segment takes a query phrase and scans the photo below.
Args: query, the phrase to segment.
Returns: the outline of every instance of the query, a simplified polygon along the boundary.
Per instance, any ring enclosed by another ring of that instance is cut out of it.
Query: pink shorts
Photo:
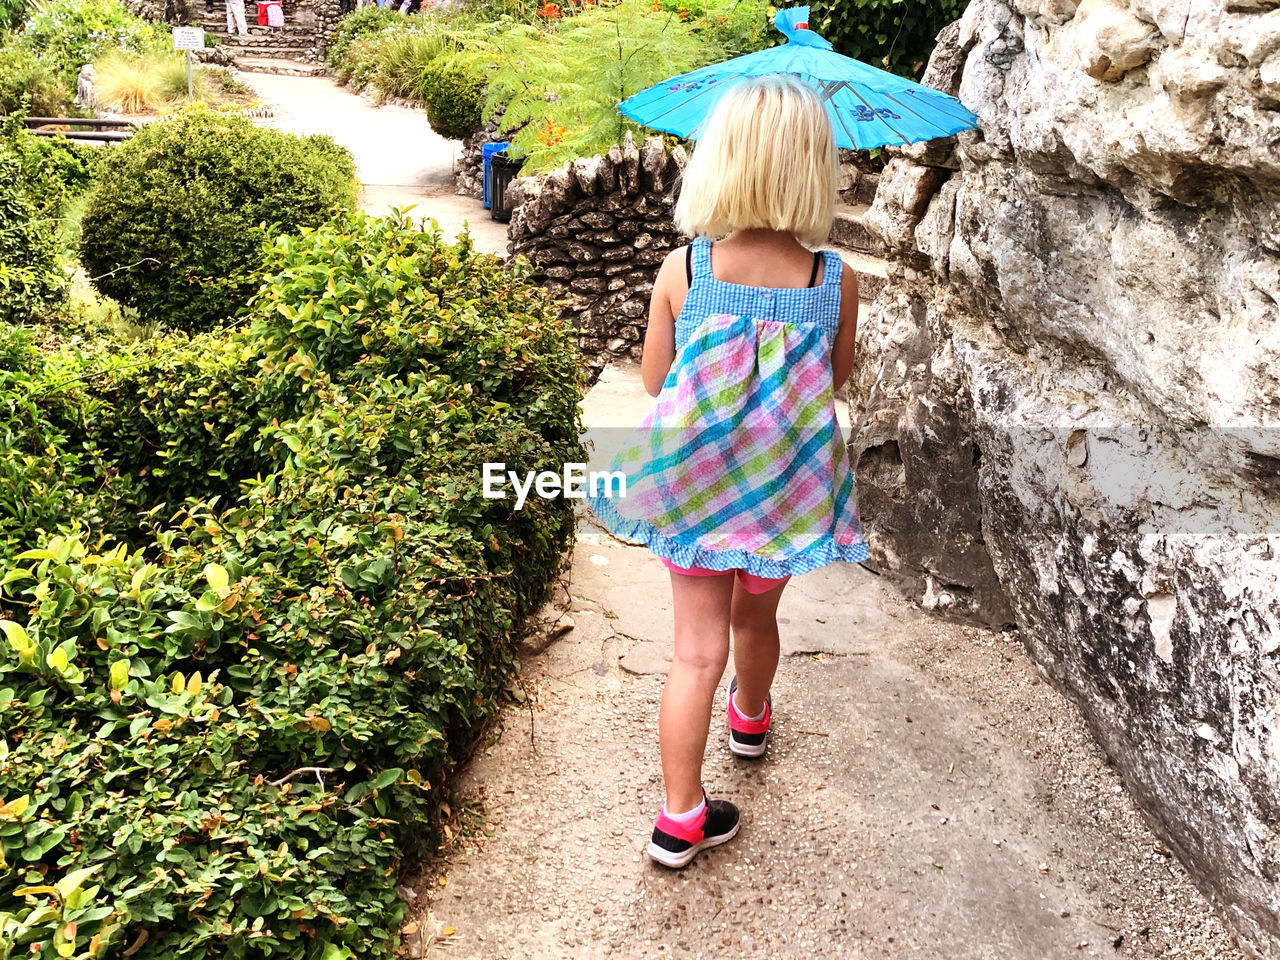
[[[767,578],[752,574],[742,569],[720,571],[697,567],[684,568],[677,566],[665,558],[659,558],[672,572],[687,576],[705,577],[710,576],[720,576],[736,573],[738,580],[747,592],[754,595],[763,594],[778,587],[787,581],[790,577],[785,577],[778,579]]]

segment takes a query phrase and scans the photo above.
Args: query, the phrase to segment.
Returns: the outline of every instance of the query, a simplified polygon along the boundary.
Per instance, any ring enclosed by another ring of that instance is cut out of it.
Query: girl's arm
[[[647,394],[657,397],[675,359],[675,312],[672,295],[686,290],[685,265],[685,247],[680,247],[670,253],[664,261],[655,280],[651,297],[648,320],[641,361],[641,375]]]
[[[838,391],[849,377],[854,365],[859,298],[858,284],[856,274],[848,264],[844,264],[842,273],[841,302],[839,314],[839,325],[831,353],[834,389]]]

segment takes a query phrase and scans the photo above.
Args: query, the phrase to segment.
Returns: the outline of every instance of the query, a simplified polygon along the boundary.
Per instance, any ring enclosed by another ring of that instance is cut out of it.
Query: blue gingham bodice
[[[711,315],[729,314],[808,325],[817,324],[832,341],[837,333],[841,294],[842,260],[834,251],[823,251],[822,282],[814,287],[792,288],[769,288],[739,285],[716,279],[712,274],[710,250],[711,242],[705,238],[696,238],[692,243],[692,282],[683,307],[676,321],[675,347],[678,351],[686,345],[692,333]]]

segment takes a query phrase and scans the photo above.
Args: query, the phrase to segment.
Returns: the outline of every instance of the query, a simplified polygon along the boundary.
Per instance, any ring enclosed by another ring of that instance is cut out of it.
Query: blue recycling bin
[[[483,204],[485,208],[491,208],[491,163],[494,155],[504,151],[508,148],[509,142],[492,142],[482,145],[483,184],[482,193]]]

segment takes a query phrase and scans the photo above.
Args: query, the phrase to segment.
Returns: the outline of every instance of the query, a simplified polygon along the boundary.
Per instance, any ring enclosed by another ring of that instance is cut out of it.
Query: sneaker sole
[[[736,836],[740,827],[740,821],[735,823],[731,831],[726,834],[714,837],[708,837],[681,853],[677,854],[659,847],[651,842],[647,851],[648,856],[656,862],[669,868],[677,869],[686,866],[701,851],[724,843]]]
[[[729,738],[729,746],[732,753],[737,756],[749,758],[759,758],[766,750],[767,740],[755,745],[738,743],[731,734]]]

